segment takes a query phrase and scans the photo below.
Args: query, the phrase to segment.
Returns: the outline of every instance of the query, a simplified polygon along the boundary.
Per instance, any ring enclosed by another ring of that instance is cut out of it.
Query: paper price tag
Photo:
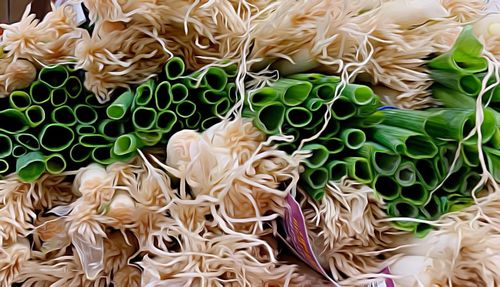
[[[286,235],[286,240],[287,244],[298,257],[312,268],[321,274],[335,286],[339,286],[321,266],[314,252],[310,243],[303,213],[302,212],[299,204],[290,194],[285,198],[287,205],[284,216],[283,223]],[[366,287],[395,287],[393,280],[387,278],[376,281]],[[386,274],[390,274],[390,270],[386,268],[380,272]]]

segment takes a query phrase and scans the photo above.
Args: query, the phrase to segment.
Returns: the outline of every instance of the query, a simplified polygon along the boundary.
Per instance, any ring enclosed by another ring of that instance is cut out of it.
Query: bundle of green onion
[[[320,199],[328,182],[337,180],[346,175],[358,181],[372,186],[376,192],[387,204],[387,213],[393,217],[411,217],[432,220],[451,210],[456,210],[472,203],[471,192],[480,179],[477,156],[464,150],[458,161],[454,160],[459,141],[464,140],[474,127],[475,113],[472,109],[459,109],[443,108],[421,111],[390,109],[380,109],[380,101],[368,86],[348,84],[341,90],[339,97],[333,97],[340,84],[339,78],[317,74],[298,74],[275,82],[250,94],[245,114],[253,118],[255,125],[269,135],[280,133],[294,136],[294,142],[278,145],[284,150],[290,152],[295,150],[303,140],[323,130],[318,138],[305,144],[302,149],[310,151],[311,156],[304,161],[304,171],[301,175],[301,185],[314,199]],[[483,142],[490,142],[494,137],[498,117],[486,110],[482,128]],[[430,229],[430,225],[404,222],[397,222],[399,228],[415,232],[419,236],[424,236]],[[476,138],[472,136],[465,141],[465,147],[475,146]],[[325,126],[325,116],[328,108],[333,116]],[[491,148],[485,152],[493,152]]]
[[[500,74],[493,73],[486,79],[488,66],[486,59],[481,56],[483,52],[483,44],[474,36],[471,26],[465,27],[450,51],[433,59],[428,64],[432,71],[433,77],[436,83],[433,87],[433,96],[441,102],[445,107],[469,110],[475,110],[477,98],[481,93],[483,81],[489,89],[482,93],[482,99],[484,118],[481,127],[481,133],[483,146],[482,148],[487,161],[489,171],[497,182],[500,182],[500,78]],[[461,152],[464,160],[472,164],[478,165],[478,149],[476,144],[477,132],[472,137],[466,141]],[[470,120],[467,124],[467,135],[471,130],[475,120]]]
[[[91,162],[95,162],[106,165],[116,161],[127,160],[136,155],[138,148],[156,145],[160,142],[166,142],[169,136],[179,129],[187,128],[203,130],[218,122],[229,110],[236,97],[235,84],[227,82],[235,75],[233,66],[224,68],[210,67],[201,75],[197,72],[186,76],[184,62],[175,56],[166,63],[163,74],[157,79],[152,79],[140,85],[136,89],[123,91],[111,104],[100,104],[94,95],[88,93],[83,89],[82,80],[78,72],[64,66],[46,67],[39,72],[38,78],[26,91],[14,91],[8,99],[0,103],[0,174],[4,175],[15,171],[22,180],[28,182],[34,181],[46,171],[53,174],[59,174],[68,168],[76,169]]]
[[[366,135],[364,129],[374,126],[383,120],[383,114],[377,110],[380,106],[380,101],[369,87],[361,85],[349,84],[344,87],[340,87],[340,78],[318,74],[297,74],[277,81],[270,86],[262,88],[250,94],[248,98],[249,105],[246,109],[245,115],[252,117],[255,125],[269,135],[280,133],[294,136],[293,142],[280,144],[280,148],[288,152],[292,152],[298,148],[301,141],[320,132],[325,125],[325,116],[327,109],[331,109],[331,118],[318,139],[303,146],[302,149],[311,151],[311,155],[304,163],[305,170],[301,177],[302,185],[315,199],[320,199],[324,194],[324,189],[329,180],[337,180],[347,174],[363,183],[370,183],[373,179],[373,173],[368,160],[361,155],[361,151],[366,144]],[[341,91],[339,96],[334,98],[336,91]]]

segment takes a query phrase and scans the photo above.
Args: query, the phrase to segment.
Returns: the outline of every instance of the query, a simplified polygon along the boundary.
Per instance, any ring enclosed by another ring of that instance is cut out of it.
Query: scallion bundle
[[[183,60],[175,56],[167,62],[164,68],[164,73],[157,78],[148,80],[135,88],[123,91],[109,104],[99,103],[96,97],[83,89],[81,73],[63,65],[43,68],[39,73],[38,78],[24,91],[14,91],[8,99],[0,103],[0,174],[4,175],[15,171],[21,180],[28,182],[34,181],[46,171],[52,174],[61,173],[67,169],[76,169],[93,162],[107,165],[117,161],[127,161],[136,155],[138,149],[166,142],[171,134],[183,128],[202,130],[209,128],[227,114],[236,99],[235,85],[231,80],[235,77],[232,67],[227,68],[211,67],[202,72],[186,73]]]

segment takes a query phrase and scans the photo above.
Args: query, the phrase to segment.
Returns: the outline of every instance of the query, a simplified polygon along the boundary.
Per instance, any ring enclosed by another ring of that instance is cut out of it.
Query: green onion
[[[428,200],[429,196],[429,191],[420,183],[418,182],[410,186],[406,186],[402,187],[401,192],[401,198],[414,205],[417,206],[423,205]]]
[[[364,157],[370,160],[371,163],[374,168],[376,173],[383,175],[391,175],[395,173],[399,166],[401,162],[401,156],[393,152],[387,148],[381,145],[374,142],[366,142],[359,150],[359,154]]]
[[[108,138],[116,138],[125,133],[125,127],[123,123],[124,122],[108,119],[104,119],[99,125],[98,129],[101,134]]]
[[[391,177],[383,175],[377,175],[374,180],[373,183],[373,189],[385,200],[389,200],[387,201],[393,200],[399,197],[401,192],[401,187],[395,179]]]
[[[500,152],[498,149],[494,149],[484,146],[483,147],[484,153],[487,159],[488,167],[488,169],[491,174],[495,180],[495,181],[500,182]]]
[[[69,98],[74,99],[78,98],[81,94],[83,90],[83,86],[79,78],[75,76],[70,76],[63,87],[66,89]]]
[[[254,119],[254,125],[261,130],[267,134],[274,134],[278,133],[283,123],[285,114],[285,107],[280,103],[275,102],[268,105],[264,107],[257,112],[257,116]]]
[[[175,110],[178,117],[184,118],[188,118],[195,114],[196,110],[196,105],[194,102],[187,100],[186,100],[176,105],[176,106]]]
[[[368,105],[372,103],[375,96],[373,92],[368,86],[353,84],[349,84],[344,87],[344,88],[342,92],[342,95],[346,96],[348,99],[357,105],[361,106]]]
[[[62,151],[71,146],[75,137],[73,130],[66,126],[61,124],[50,124],[45,126],[40,133],[40,145],[45,149],[52,152],[57,152]]]
[[[10,168],[10,167],[9,163],[5,160],[4,159],[0,159],[0,174],[3,174],[8,172]]]
[[[331,108],[332,110],[332,114],[333,118],[340,120],[345,120],[350,118],[356,115],[357,111],[355,105],[347,98],[343,96],[340,96],[334,100]]]
[[[326,102],[330,102],[334,98],[337,85],[335,84],[329,83],[325,83],[314,87],[312,91],[312,92],[313,97],[320,99]]]
[[[17,134],[14,136],[17,142],[18,143],[30,150],[34,151],[39,149],[40,148],[40,144],[38,139],[32,134],[28,133],[19,133],[21,134]],[[6,144],[6,143],[1,140],[3,135],[0,134],[0,147]],[[2,157],[0,151],[0,158]]]
[[[64,158],[61,154],[52,154],[46,157],[45,158],[45,167],[47,171],[51,174],[59,174],[63,172],[66,168],[67,164],[66,165],[66,161]]]
[[[26,148],[24,146],[20,145],[14,145],[12,149],[12,155],[14,158],[18,158],[24,155],[28,152]]]
[[[329,153],[328,149],[324,146],[320,144],[308,144],[303,146],[302,150],[308,150],[311,152],[311,156],[309,158],[305,159],[305,165],[310,168],[313,169],[321,167],[325,164],[328,159],[329,155]]]
[[[433,70],[431,73],[433,79],[437,82],[444,86],[466,95],[469,96],[477,96],[481,89],[482,84],[480,79],[476,76],[471,74],[466,74],[464,75],[454,72],[437,70]]]
[[[400,185],[403,186],[410,186],[416,183],[416,169],[414,163],[410,161],[402,161],[395,173],[395,178]]]
[[[283,104],[287,106],[295,106],[300,104],[305,101],[308,97],[312,89],[312,84],[308,82],[290,79],[281,79],[274,83],[273,83],[271,87],[276,90],[277,93]]]
[[[169,82],[165,81],[162,81],[156,88],[154,94],[155,103],[155,107],[159,110],[163,110],[168,109],[172,102],[171,86]]]
[[[142,130],[146,131],[151,129],[155,126],[157,117],[157,113],[155,109],[146,107],[139,107],[133,111],[132,117],[132,121],[133,125],[136,130]]]
[[[307,126],[312,120],[313,117],[311,112],[305,108],[301,107],[291,107],[286,110],[285,116],[286,120],[292,127],[299,128]]]
[[[69,97],[66,90],[63,88],[59,88],[51,91],[50,97],[50,101],[52,106],[57,107],[64,105],[67,101]]]
[[[0,158],[4,158],[8,156],[12,153],[13,145],[12,141],[10,137],[4,134],[0,133]]]
[[[10,94],[9,99],[10,107],[17,110],[22,111],[26,110],[31,104],[31,98],[29,94],[23,91],[15,91]]]
[[[84,146],[87,147],[91,148],[103,146],[107,146],[107,145],[111,144],[111,140],[107,137],[103,135],[99,134],[84,134],[79,137],[79,143]]]
[[[135,106],[145,106],[149,104],[152,100],[155,92],[155,83],[153,80],[149,80],[137,87],[136,93],[134,99]]]
[[[358,181],[358,182],[368,184],[373,180],[373,176],[372,172],[371,167],[367,159],[359,157],[348,157],[344,159],[347,164],[348,169],[348,173],[350,177]]]
[[[80,124],[76,126],[76,132],[78,135],[89,134],[95,134],[97,131],[96,127],[92,126],[93,125]]]
[[[156,128],[160,129],[163,133],[166,133],[172,130],[177,121],[177,117],[175,113],[169,110],[165,110],[158,113],[156,121]]]
[[[51,88],[47,85],[44,83],[40,81],[34,81],[30,87],[30,92],[31,98],[35,104],[43,104],[49,101],[50,99],[51,92]]]
[[[250,92],[249,99],[249,103],[250,103],[252,107],[259,107],[266,106],[269,104],[273,103],[277,100],[278,96],[278,94],[276,90],[270,87],[264,87],[262,88],[251,93]]]
[[[429,159],[418,159],[415,164],[419,180],[425,187],[425,188],[429,190],[434,188],[439,184],[440,180],[439,176],[437,175],[437,171],[435,170],[433,161]]]
[[[74,112],[78,123],[83,124],[91,124],[95,123],[98,119],[98,115],[96,110],[92,107],[88,105],[80,104],[74,108]]]
[[[119,120],[122,119],[130,108],[134,99],[134,95],[130,89],[123,93],[117,98],[107,107],[106,112],[107,116],[111,119],[115,120]],[[161,83],[158,87],[158,89],[161,85]]]
[[[346,162],[337,160],[334,160],[327,163],[326,167],[328,171],[328,175],[330,180],[336,181],[340,180],[343,176],[347,175],[348,171],[347,170],[347,166]]]
[[[167,79],[171,81],[179,79],[184,73],[185,71],[185,65],[182,59],[178,57],[173,57],[169,59],[165,65],[164,70],[165,75]]]
[[[120,156],[132,153],[143,146],[143,144],[139,138],[134,134],[130,133],[132,134],[126,134],[122,135],[116,139],[116,140],[113,147],[113,153]]]
[[[45,113],[44,109],[40,106],[36,105],[32,105],[34,106],[31,106],[25,110],[25,114],[29,127],[34,128],[38,126],[44,122],[45,120]]]
[[[14,109],[6,109],[1,111],[0,112],[0,123],[4,123],[2,127],[0,127],[0,132],[11,134],[15,134],[20,133],[25,131],[29,128],[29,124],[27,119],[25,115],[21,111]]]
[[[70,106],[64,105],[59,107],[58,107],[52,111],[51,117],[54,122],[68,126],[72,126],[76,124],[77,122],[76,117],[73,111]]]
[[[93,160],[97,163],[104,165],[107,165],[112,163],[116,161],[113,157],[111,150],[112,148],[112,143],[111,145],[95,147],[92,151],[91,156]]]
[[[387,212],[390,217],[399,217],[416,218],[419,213],[419,211],[417,207],[407,202],[399,200],[400,201],[395,201],[387,204]]]
[[[324,140],[320,143],[323,145],[328,149],[330,155],[333,155],[338,154],[344,150],[344,141],[338,138],[330,138],[325,140]]]
[[[356,150],[362,147],[366,140],[366,136],[364,132],[362,130],[353,128],[349,128],[344,130],[341,132],[341,138],[345,146],[352,150]]]
[[[218,67],[209,67],[202,80],[206,85],[208,89],[218,92],[223,91],[228,81],[228,78],[226,72],[222,69]]]
[[[471,26],[465,26],[450,51],[439,56],[430,61],[428,65],[434,69],[443,70],[467,74],[482,72],[487,69],[487,60],[481,57],[483,46],[481,42],[475,37]]]
[[[373,138],[379,143],[389,148],[395,152],[404,154],[414,159],[427,158],[432,158],[437,154],[438,150],[436,145],[428,138],[416,132],[394,127],[383,125],[379,125],[372,129],[373,133]]]
[[[18,176],[22,181],[27,182],[32,182],[39,178],[43,174],[45,170],[45,163],[43,154],[39,152],[30,152],[18,158],[16,162],[16,172]]]
[[[69,76],[69,72],[68,71],[64,66],[58,65],[56,66],[50,67],[46,67],[42,68],[39,74],[39,80],[47,85],[53,89],[59,88],[63,86],[66,82]]]
[[[301,174],[301,178],[307,185],[313,189],[321,189],[325,187],[328,182],[328,172],[326,168],[306,168],[304,172]]]
[[[70,150],[70,158],[73,162],[78,163],[82,163],[86,161],[90,158],[92,152],[92,148],[88,148],[78,143],[74,145],[73,145]]]

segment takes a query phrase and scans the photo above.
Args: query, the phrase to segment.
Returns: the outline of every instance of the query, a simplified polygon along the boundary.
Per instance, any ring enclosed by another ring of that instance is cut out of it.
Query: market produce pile
[[[500,13],[487,13],[486,1],[435,0],[329,1],[149,1],[73,0],[57,6],[40,21],[27,9],[20,22],[0,25],[0,133],[0,286],[370,286],[383,283],[407,286],[500,285],[500,245],[498,241],[500,196]]]

